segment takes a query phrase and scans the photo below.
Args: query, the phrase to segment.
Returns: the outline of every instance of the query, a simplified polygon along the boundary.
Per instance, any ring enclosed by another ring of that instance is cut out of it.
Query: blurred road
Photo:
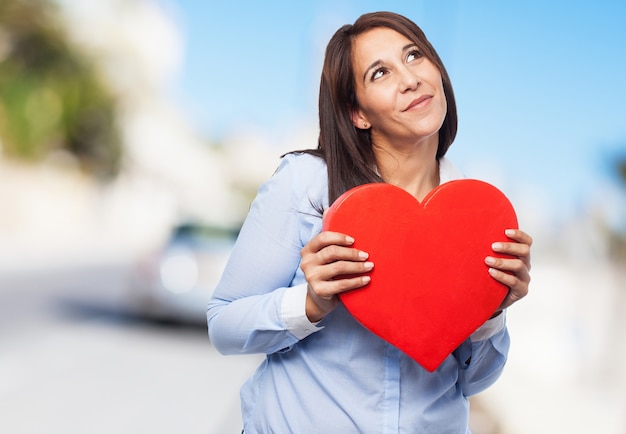
[[[102,433],[190,433],[214,434],[239,433],[241,429],[238,394],[240,385],[256,366],[259,357],[223,357],[210,346],[205,328],[149,322],[125,313],[124,308],[127,268],[123,265],[113,264],[75,269],[52,270],[36,273],[21,272],[0,276],[0,432],[9,434]]]
[[[116,264],[50,268],[35,273],[26,271],[0,272],[0,434],[118,434],[155,433],[216,434],[241,433],[238,389],[260,361],[260,356],[221,357],[210,345],[205,328],[151,322],[126,313],[126,289],[129,267],[121,262]],[[573,433],[594,432],[622,434],[626,425],[626,378],[620,365],[626,354],[623,331],[626,326],[626,296],[623,269],[590,263],[576,264],[538,259],[534,268],[532,296],[508,313],[508,321],[513,341],[509,363],[501,379],[472,404],[476,421],[484,428],[473,430],[477,434]]]

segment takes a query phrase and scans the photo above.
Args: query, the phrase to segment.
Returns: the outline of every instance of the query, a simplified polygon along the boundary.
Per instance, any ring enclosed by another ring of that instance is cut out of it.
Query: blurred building
[[[218,225],[235,226],[240,224],[259,183],[270,176],[278,160],[278,151],[265,145],[262,134],[243,133],[220,145],[200,135],[186,119],[184,109],[175,103],[173,89],[185,51],[184,30],[174,9],[169,9],[161,2],[146,0],[95,0],[88,2],[57,0],[63,25],[71,42],[92,61],[103,80],[112,91],[118,103],[117,117],[123,146],[122,172],[113,180],[105,183],[95,180],[82,172],[70,154],[59,152],[53,153],[41,164],[24,164],[0,157],[0,199],[5,210],[0,217],[0,261],[5,268],[26,267],[35,262],[60,263],[64,261],[96,259],[113,255],[130,255],[161,241],[171,226],[182,220],[196,220]]]

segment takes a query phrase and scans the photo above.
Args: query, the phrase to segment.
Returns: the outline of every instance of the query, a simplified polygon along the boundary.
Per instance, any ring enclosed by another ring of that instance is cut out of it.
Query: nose
[[[399,83],[401,92],[404,92],[417,89],[421,82],[420,78],[416,71],[406,66],[400,70],[400,78]]]

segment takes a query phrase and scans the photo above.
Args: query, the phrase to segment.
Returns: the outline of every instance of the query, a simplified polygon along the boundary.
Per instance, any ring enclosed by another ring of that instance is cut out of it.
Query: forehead
[[[385,27],[378,27],[360,34],[354,38],[352,56],[355,67],[360,64],[361,67],[366,66],[376,61],[383,61],[388,57],[399,54],[408,46],[415,45],[414,42],[395,30]]]

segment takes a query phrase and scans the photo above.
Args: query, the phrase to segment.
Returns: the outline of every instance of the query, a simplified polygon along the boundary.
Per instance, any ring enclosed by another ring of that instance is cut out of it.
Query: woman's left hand
[[[513,258],[500,258],[491,256],[485,257],[485,263],[490,267],[489,272],[492,277],[499,282],[509,287],[509,292],[501,304],[496,311],[496,314],[518,301],[527,295],[531,278],[529,273],[531,268],[530,259],[530,248],[532,244],[532,237],[518,229],[506,229],[505,234],[515,242],[497,242],[492,245],[494,252],[513,256]]]

